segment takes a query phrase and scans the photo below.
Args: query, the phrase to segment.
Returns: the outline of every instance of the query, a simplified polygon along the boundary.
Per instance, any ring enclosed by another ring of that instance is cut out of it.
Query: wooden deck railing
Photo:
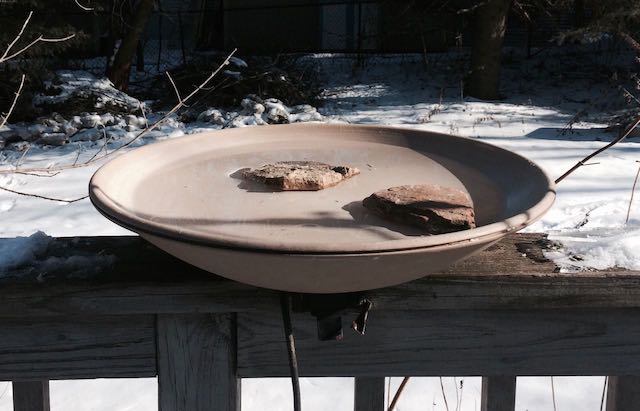
[[[278,293],[243,285],[202,272],[179,261],[134,236],[54,239],[39,260],[0,275],[0,380],[14,381],[14,411],[49,410],[48,381],[54,379],[129,377],[158,377],[159,410],[163,411],[238,410],[241,378],[289,376]],[[444,272],[403,285],[367,292],[374,304],[364,337],[346,329],[343,341],[318,341],[315,317],[303,312],[293,313],[300,372],[304,376],[355,376],[355,410],[383,410],[384,376],[483,376],[482,409],[488,411],[514,410],[516,375],[610,375],[607,411],[637,410],[640,398],[640,366],[640,272],[617,270],[562,274],[542,254],[545,242],[542,235],[516,234]],[[357,312],[346,312],[348,321]]]

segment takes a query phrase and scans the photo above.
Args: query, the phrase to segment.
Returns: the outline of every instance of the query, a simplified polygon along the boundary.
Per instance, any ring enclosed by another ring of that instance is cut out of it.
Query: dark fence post
[[[515,407],[516,387],[516,376],[491,376],[482,378],[481,411],[514,411]]]
[[[638,411],[640,404],[640,377],[634,376],[609,376],[608,383],[606,406],[606,411]]]
[[[384,411],[384,394],[385,377],[356,377],[354,383],[354,411]]]
[[[12,382],[13,390],[13,407],[14,411],[50,411],[49,384],[48,380],[43,381],[16,381]]]
[[[237,373],[236,323],[234,314],[169,314],[157,316],[157,355],[159,411],[240,411],[240,388]]]

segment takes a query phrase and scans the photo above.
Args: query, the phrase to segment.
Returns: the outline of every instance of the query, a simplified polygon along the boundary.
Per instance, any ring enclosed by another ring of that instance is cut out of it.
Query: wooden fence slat
[[[23,266],[12,269],[0,276],[0,317],[60,317],[82,315],[106,315],[251,312],[259,314],[279,305],[279,293],[242,284],[209,274],[168,255],[137,237],[53,238],[43,258],[34,260]],[[485,250],[452,266],[446,271],[430,275],[426,278],[392,287],[369,291],[367,295],[375,304],[376,310],[535,309],[563,309],[640,307],[640,271],[610,270],[566,274],[555,272],[555,265],[544,258],[543,249],[546,240],[542,234],[513,234]],[[83,265],[59,263],[52,266],[47,259],[53,256],[71,256],[105,257],[89,269]],[[0,245],[10,239],[0,239]]]
[[[356,377],[354,383],[354,411],[384,411],[385,387],[385,377]]]
[[[149,315],[100,316],[84,317],[79,313],[72,317],[60,318],[0,318],[0,380],[10,380],[25,381],[84,378],[153,377],[156,373],[155,316]]]
[[[14,411],[50,411],[49,384],[48,380],[42,381],[16,381],[12,382],[13,392],[13,407]]]
[[[371,314],[367,326],[367,334],[363,337],[348,329],[340,343],[318,341],[315,319],[309,315],[294,313],[293,318],[300,375],[309,377],[318,376],[365,376],[403,375],[420,376],[500,375],[577,375],[640,374],[640,309],[583,309],[579,310],[490,310],[376,311]],[[281,320],[276,312],[266,313],[259,315],[238,314],[238,372],[241,377],[277,377],[288,376],[287,355],[282,339]]]
[[[640,401],[640,377],[636,376],[610,376],[608,380],[607,398],[606,405],[606,411],[636,411],[639,409]]]
[[[516,391],[516,376],[490,376],[482,378],[481,411],[514,411],[515,407]]]
[[[240,411],[240,389],[236,363],[236,341],[235,318],[234,314],[201,314],[199,315],[159,315],[157,320],[158,374],[158,385],[159,411]]]

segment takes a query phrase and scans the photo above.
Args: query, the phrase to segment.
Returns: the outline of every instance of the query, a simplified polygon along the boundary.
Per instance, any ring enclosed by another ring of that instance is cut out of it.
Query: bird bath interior
[[[551,206],[555,197],[553,184],[540,168],[526,159],[511,152],[476,140],[410,129],[370,126],[297,124],[212,131],[146,146],[117,157],[98,170],[90,181],[90,197],[97,209],[111,220],[138,233],[147,240],[184,261],[216,274],[238,281],[266,288],[304,293],[333,293],[365,290],[402,283],[439,270],[486,247],[510,232],[518,230],[535,221]],[[469,193],[474,202],[477,228],[440,235],[425,235],[419,229],[388,222],[371,214],[360,202],[372,193],[392,186],[431,183],[463,190]],[[234,177],[239,169],[288,160],[310,160],[358,167],[362,173],[335,186],[319,191],[272,192],[269,188]]]

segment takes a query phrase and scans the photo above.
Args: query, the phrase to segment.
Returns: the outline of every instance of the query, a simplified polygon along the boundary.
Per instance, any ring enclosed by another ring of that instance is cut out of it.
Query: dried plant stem
[[[388,411],[393,411],[398,401],[399,400],[404,389],[411,377],[404,377],[390,404],[388,408]]]
[[[638,179],[640,175],[640,161],[635,161],[639,164],[637,173],[636,173],[631,192],[630,201],[629,199],[629,204],[626,216],[625,224],[627,224],[629,220],[631,210],[634,197],[635,190]]]
[[[605,376],[604,382],[603,385],[602,395],[601,398],[600,411],[604,411],[604,407],[606,392],[607,387],[608,383],[608,376]]]
[[[188,101],[214,78],[220,71],[227,64],[238,49],[234,49],[220,65],[199,85],[189,94],[183,99],[179,99],[178,103],[160,119],[140,132],[131,140],[110,152],[106,151],[107,145],[110,140],[105,133],[105,141],[102,147],[88,160],[79,164],[76,159],[73,163],[55,167],[41,168],[20,168],[0,170],[0,175],[5,174],[15,174],[34,175],[47,174],[51,175],[64,170],[73,169],[84,167],[97,162],[111,156],[115,153],[129,146],[134,142],[158,127],[180,109],[185,106]],[[88,196],[81,197],[69,200],[18,191],[0,186],[0,190],[19,195],[38,198],[46,200],[73,203],[87,198]],[[6,58],[11,48],[22,34],[31,17],[32,11],[29,15],[16,39],[10,43],[2,58],[8,59],[16,56],[26,49],[24,49]],[[22,82],[9,113],[9,115],[22,88]],[[33,44],[38,41],[47,41],[52,40],[39,38]],[[101,156],[97,155],[105,149],[105,154]],[[3,119],[2,126],[6,121],[8,115]]]
[[[170,82],[173,87],[175,93],[177,97],[178,101],[181,101],[182,99],[180,95],[179,91],[176,85],[169,72],[165,72],[165,73],[168,78]]]
[[[605,146],[595,151],[581,160],[559,177],[555,180],[555,184],[558,184],[577,169],[582,166],[592,158],[599,154],[628,137],[633,130],[640,124],[640,117],[638,120],[625,130],[625,132]]]
[[[77,6],[81,8],[81,9],[87,11],[91,11],[95,9],[93,8],[82,5],[79,1],[80,0],[74,0]]]
[[[238,49],[234,49],[219,67],[215,70],[199,85],[188,95],[184,99],[180,100],[177,104],[160,119],[139,133],[132,139],[112,151],[100,156],[95,156],[84,162],[77,164],[68,164],[45,168],[28,168],[16,170],[12,170],[6,169],[0,170],[0,174],[10,174],[19,171],[26,173],[47,173],[84,167],[97,162],[111,156],[121,150],[129,146],[139,139],[158,127],[181,108],[199,91],[215,77],[223,67],[227,65],[230,59]]]
[[[445,391],[442,377],[439,377],[440,385],[443,398],[445,406],[446,411],[450,411],[449,408],[447,398]]]
[[[75,32],[67,36],[59,38],[47,38],[41,35],[19,50],[11,54],[9,54],[14,45],[16,44],[23,34],[33,15],[33,11],[30,11],[21,28],[19,32],[13,40],[9,44],[3,54],[0,58],[0,63],[7,61],[23,53],[36,44],[40,42],[49,42],[49,43],[65,41],[75,37]]]
[[[459,386],[459,394],[458,401],[456,407],[456,411],[460,411],[461,409],[463,398],[464,378],[465,377],[461,377],[460,383]],[[456,392],[458,392],[458,387],[456,384]]]
[[[73,199],[64,199],[45,196],[40,195],[31,193],[26,193],[14,190],[4,187],[0,186],[0,190],[6,191],[15,194],[23,196],[32,197],[47,200],[59,202],[73,203],[84,199],[88,198],[88,195]]]
[[[15,96],[11,105],[8,111],[5,116],[3,116],[2,120],[0,123],[0,128],[2,128],[7,122],[9,117],[13,111],[15,107],[24,85],[25,79],[25,74],[22,74],[20,85],[15,93]]]
[[[551,381],[551,386],[552,400],[553,410],[556,411],[557,411],[556,398],[555,392],[555,388],[554,377],[552,376],[550,377]]]

